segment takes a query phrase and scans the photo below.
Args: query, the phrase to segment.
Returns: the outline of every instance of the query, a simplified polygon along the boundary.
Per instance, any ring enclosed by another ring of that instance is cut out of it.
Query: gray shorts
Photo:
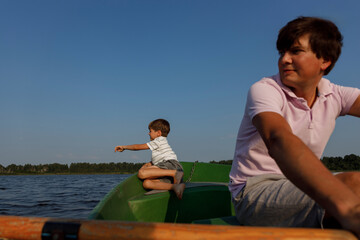
[[[233,201],[237,218],[241,225],[254,226],[298,227],[321,228],[325,212],[317,203],[294,185],[283,175],[270,174],[266,174],[249,178],[245,186],[239,194]]]
[[[175,160],[166,160],[154,165],[162,169],[167,169],[172,170],[183,171],[183,169],[179,161]],[[160,181],[168,183],[173,183],[173,178],[171,177],[166,177],[164,178],[160,178]]]

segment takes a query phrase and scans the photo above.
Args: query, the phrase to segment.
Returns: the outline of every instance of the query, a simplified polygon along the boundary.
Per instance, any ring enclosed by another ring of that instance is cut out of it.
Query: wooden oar
[[[245,227],[217,225],[183,224],[161,223],[127,222],[115,221],[89,220],[61,219],[31,217],[0,216],[0,238],[20,240],[72,239],[87,240],[105,240],[122,239],[127,240],[134,239],[189,240],[196,239],[211,240],[229,239],[246,240],[269,240],[314,239],[356,240],[356,238],[352,233],[342,230],[331,230],[292,228]]]

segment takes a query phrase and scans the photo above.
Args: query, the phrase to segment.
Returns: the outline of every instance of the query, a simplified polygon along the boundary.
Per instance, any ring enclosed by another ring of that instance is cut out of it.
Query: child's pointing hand
[[[115,148],[115,152],[122,152],[126,149],[122,146],[116,146]]]

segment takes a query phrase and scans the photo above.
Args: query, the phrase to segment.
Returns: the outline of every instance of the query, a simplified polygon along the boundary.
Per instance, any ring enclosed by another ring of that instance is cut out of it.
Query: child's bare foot
[[[184,173],[183,171],[176,171],[174,178],[174,184],[180,184],[183,177]]]
[[[179,184],[173,184],[173,190],[178,198],[179,199],[181,200],[182,198],[183,193],[185,189],[185,184],[183,183]]]

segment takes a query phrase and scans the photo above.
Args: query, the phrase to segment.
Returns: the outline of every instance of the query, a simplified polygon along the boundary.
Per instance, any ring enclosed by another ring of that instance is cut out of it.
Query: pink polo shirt
[[[276,112],[285,118],[292,129],[293,133],[301,139],[315,154],[320,159],[327,143],[335,127],[335,120],[340,116],[346,115],[357,98],[360,94],[360,90],[356,88],[344,87],[331,83],[329,80],[322,78],[318,86],[318,96],[312,108],[309,108],[305,99],[297,97],[289,88],[282,84],[278,74],[269,78],[264,78],[252,85],[249,91],[243,119],[238,133],[234,158],[230,175],[230,180],[229,187],[233,197],[237,196],[245,184],[248,177],[269,173],[282,174],[274,159],[269,156],[267,148],[256,129],[252,123],[253,117],[262,112]]]

